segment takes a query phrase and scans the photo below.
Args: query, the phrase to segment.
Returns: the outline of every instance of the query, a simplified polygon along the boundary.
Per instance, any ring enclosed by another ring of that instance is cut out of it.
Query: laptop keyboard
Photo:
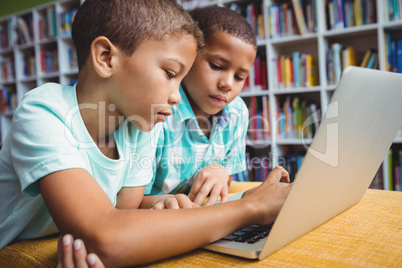
[[[256,225],[252,225],[235,232],[223,238],[222,239],[222,240],[253,244],[257,242],[262,239],[267,237],[272,227],[272,223],[271,225],[264,226]]]

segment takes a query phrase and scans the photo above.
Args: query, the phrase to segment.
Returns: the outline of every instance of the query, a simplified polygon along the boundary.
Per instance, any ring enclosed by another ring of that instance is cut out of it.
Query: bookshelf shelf
[[[344,3],[359,2],[371,8],[360,14],[352,5],[348,7],[349,16],[353,13],[353,21],[350,16],[346,22],[334,20],[342,16],[333,17],[332,25],[328,4],[342,1],[302,0],[178,0],[188,11],[203,6],[218,5],[234,9],[246,17],[254,16],[252,25],[257,33],[258,58],[250,74],[248,84],[240,94],[250,108],[250,116],[262,122],[254,122],[252,126],[263,124],[263,129],[254,128],[254,132],[250,131],[247,142],[247,150],[251,158],[255,157],[265,163],[269,162],[268,169],[280,164],[295,163],[294,158],[300,160],[306,151],[306,147],[311,143],[313,132],[302,138],[294,138],[296,133],[288,133],[288,137],[280,133],[281,113],[296,112],[289,110],[290,103],[296,100],[316,110],[317,122],[321,118],[337,85],[337,79],[330,79],[332,64],[330,56],[334,44],[339,44],[341,54],[347,46],[354,47],[357,55],[357,66],[361,64],[366,53],[370,50],[377,53],[373,56],[374,68],[402,72],[402,63],[400,70],[389,52],[390,43],[396,46],[402,38],[402,12],[398,13],[387,8],[388,1],[376,0],[343,1]],[[64,84],[73,84],[78,76],[78,69],[74,60],[74,46],[71,38],[69,22],[80,5],[85,0],[62,0],[42,5],[32,9],[0,18],[0,93],[9,92],[9,103],[0,116],[0,143],[3,141],[11,123],[16,98],[18,103],[24,94],[33,88],[46,82],[56,82]],[[311,55],[314,59],[317,67],[314,84],[297,86],[291,79],[289,85],[283,87],[278,84],[278,71],[277,58],[283,56],[288,58],[292,57],[294,52]],[[301,12],[305,27],[294,16],[292,24],[286,24],[285,20],[276,26],[282,31],[272,35],[272,16],[282,16],[293,13],[293,6],[296,2],[301,3]],[[386,158],[377,177],[389,176],[388,167],[398,160],[399,150],[402,150],[402,130],[392,145],[394,158]],[[42,72],[41,51],[53,51],[56,68]],[[20,29],[11,25],[22,20],[26,22],[24,43],[18,38]],[[28,61],[30,56],[34,58],[34,73],[23,73],[24,61]],[[290,9],[289,13],[281,13],[286,9],[273,9],[274,4],[279,7],[284,4]],[[307,6],[311,6],[315,13],[307,11]],[[253,170],[245,173],[267,173]],[[390,183],[384,183],[386,189],[391,189]],[[9,29],[13,29],[13,36],[8,36]],[[339,64],[347,60],[340,56]],[[306,117],[312,111],[304,111]],[[292,165],[292,174],[296,173]],[[341,66],[338,75],[343,71]]]
[[[269,44],[275,45],[290,44],[290,45],[303,42],[304,41],[309,41],[314,40],[318,38],[318,34],[314,33],[306,33],[308,34],[300,35],[296,35],[284,37],[276,38],[271,38],[269,42],[271,43]]]
[[[274,92],[275,95],[282,95],[291,94],[308,93],[315,92],[319,93],[321,91],[321,87],[319,86],[315,86],[313,87],[308,87],[310,88],[302,87],[298,88],[282,89],[275,89]]]

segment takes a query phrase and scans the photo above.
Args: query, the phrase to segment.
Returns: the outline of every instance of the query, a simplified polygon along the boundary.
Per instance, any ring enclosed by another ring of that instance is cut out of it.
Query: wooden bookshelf
[[[252,176],[261,178],[273,167],[279,164],[292,169],[290,173],[295,174],[295,169],[310,143],[314,134],[314,129],[306,133],[294,127],[290,130],[283,121],[290,120],[298,102],[297,114],[301,107],[308,107],[302,113],[302,123],[309,127],[314,126],[325,111],[346,61],[361,65],[368,51],[375,52],[372,61],[368,66],[382,70],[402,72],[402,59],[397,64],[397,52],[391,51],[390,47],[402,46],[402,10],[398,0],[220,0],[202,0],[194,1],[178,0],[188,10],[210,5],[218,5],[234,9],[246,17],[256,32],[258,41],[258,56],[253,69],[241,94],[249,108],[252,123],[247,142],[248,162],[256,160],[262,167],[246,171],[243,177]],[[8,100],[2,102],[7,104],[0,117],[0,134],[3,141],[11,123],[13,110],[27,91],[46,82],[56,82],[64,84],[70,84],[77,80],[78,72],[76,63],[73,59],[75,54],[68,23],[83,0],[58,1],[15,14],[0,18],[0,63],[2,67],[0,78],[1,91],[7,92]],[[402,147],[402,130],[392,145],[391,157],[385,159],[377,177],[387,177],[398,161]],[[25,21],[26,27],[22,26],[22,37],[8,36],[9,24]],[[44,57],[53,68],[43,70]],[[316,66],[311,73],[313,78],[305,71],[311,66]],[[391,189],[390,183],[382,183],[382,188]],[[294,12],[294,7],[299,7],[298,12]]]

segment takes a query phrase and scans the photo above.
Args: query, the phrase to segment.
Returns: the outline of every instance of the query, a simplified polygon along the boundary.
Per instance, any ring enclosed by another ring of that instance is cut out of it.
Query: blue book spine
[[[286,138],[286,129],[285,124],[286,126],[285,119],[285,115],[283,109],[280,109],[280,116],[279,120],[281,132],[280,133],[281,138]]]
[[[402,73],[402,39],[399,39],[397,42],[397,65],[398,67],[397,66],[398,73]]]
[[[294,52],[293,53],[292,58],[293,62],[294,76],[294,80],[295,86],[296,88],[301,87],[300,78],[300,52],[296,52],[298,51]]]

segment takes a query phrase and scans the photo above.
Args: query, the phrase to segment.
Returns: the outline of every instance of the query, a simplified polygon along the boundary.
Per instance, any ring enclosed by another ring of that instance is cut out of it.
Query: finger
[[[204,182],[206,178],[203,171],[201,171],[197,176],[197,177],[194,181],[192,186],[190,190],[190,192],[188,196],[190,200],[194,202],[200,189]]]
[[[159,202],[152,207],[151,210],[160,210],[164,209],[164,203],[165,202],[161,201]]]
[[[221,194],[221,203],[227,202],[228,200],[228,187],[224,187],[223,189],[222,187]]]
[[[218,199],[220,195],[221,191],[221,189],[219,185],[214,185],[210,193],[209,199],[208,200],[205,204],[205,206],[213,205]]]
[[[280,166],[276,166],[271,172],[266,179],[268,181],[273,182],[277,182],[282,178],[283,181],[286,182],[290,182],[289,174],[288,173],[285,169]]]
[[[165,205],[166,208],[169,209],[177,209],[181,208],[179,206],[178,200],[175,198],[170,198],[172,199],[167,199]]]
[[[105,267],[97,255],[93,253],[89,253],[91,254],[88,254],[87,259],[88,266],[92,268],[103,268]]]
[[[210,192],[213,186],[210,182],[206,181],[202,186],[198,193],[197,194],[195,200],[194,198],[194,203],[201,205],[206,198]]]
[[[80,239],[76,239],[73,243],[74,254],[74,258],[75,268],[88,268],[86,260],[87,254],[86,248],[84,242]]]
[[[176,195],[176,198],[178,202],[179,206],[179,208],[193,208],[193,203],[189,198],[189,197],[183,194],[178,194],[180,195]]]
[[[62,241],[62,267],[74,267],[73,254],[73,238],[71,235],[67,234],[63,236]]]

